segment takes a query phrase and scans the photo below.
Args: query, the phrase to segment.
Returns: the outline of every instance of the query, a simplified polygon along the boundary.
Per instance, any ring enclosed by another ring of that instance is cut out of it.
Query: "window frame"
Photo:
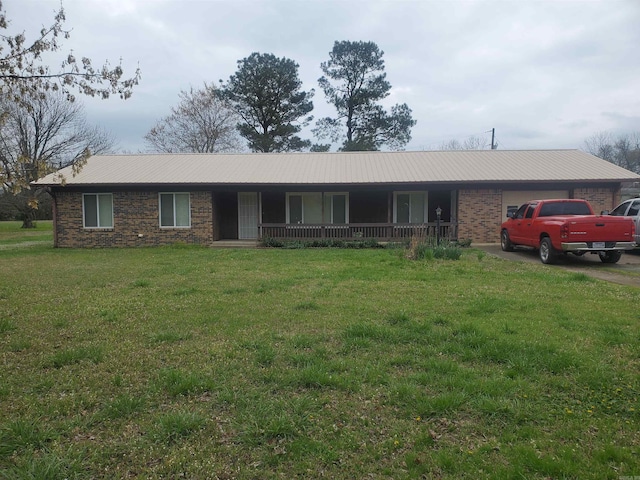
[[[333,202],[335,196],[344,196],[345,200],[345,223],[335,224],[338,225],[345,225],[349,224],[349,192],[326,192],[310,191],[308,192],[286,192],[286,200],[285,205],[286,209],[285,222],[289,225],[301,225],[334,224],[333,211]],[[320,222],[308,223],[305,217],[305,197],[312,197],[312,196],[320,199],[321,217]],[[301,197],[301,223],[291,223],[291,212],[290,201],[291,197]],[[327,198],[329,201],[329,212],[325,210]]]
[[[295,225],[314,225],[319,224],[315,222],[313,223],[307,223],[305,219],[305,197],[315,196],[320,198],[320,207],[321,211],[320,213],[321,217],[319,223],[321,224],[323,219],[322,219],[323,197],[324,199],[322,192],[312,191],[314,192],[286,192],[286,215],[285,220],[286,224]],[[297,196],[301,197],[301,223],[291,223],[290,200],[291,196]]]
[[[82,193],[82,208],[83,228],[93,230],[114,230],[114,218],[113,193]],[[105,226],[101,225],[100,210],[100,197],[108,197],[110,200],[111,209],[110,210],[110,225]],[[86,197],[91,196],[96,198],[96,226],[87,225],[87,212]]]
[[[329,196],[329,206],[328,219],[327,217],[327,213],[325,210],[323,217],[323,222],[328,224],[345,225],[349,224],[349,192],[324,192],[323,195],[323,207],[325,199]],[[334,196],[345,196],[345,222],[338,224],[334,223]]]
[[[164,229],[189,229],[192,227],[191,208],[191,196],[190,192],[158,192],[158,214],[159,228]],[[176,207],[176,195],[186,195],[188,199],[188,225],[176,225],[177,210]],[[173,225],[162,225],[162,195],[172,195],[173,219]]]
[[[424,190],[420,191],[393,191],[393,223],[396,224],[414,225],[427,224],[428,222],[428,191]],[[411,195],[416,195],[419,194],[423,196],[423,221],[419,223],[412,223],[411,220],[412,216],[411,203]],[[398,221],[398,195],[409,195],[409,222],[407,223]]]

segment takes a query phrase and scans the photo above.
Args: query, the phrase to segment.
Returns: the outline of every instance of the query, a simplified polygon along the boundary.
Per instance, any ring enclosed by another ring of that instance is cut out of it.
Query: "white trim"
[[[82,193],[82,213],[83,227],[84,229],[99,230],[113,230],[114,226],[113,197],[113,193]],[[101,226],[100,215],[100,202],[99,198],[102,197],[111,197],[111,226]],[[92,196],[96,197],[96,212],[97,226],[86,226],[86,216],[85,197],[87,196]]]
[[[424,199],[423,206],[423,223],[427,223],[428,219],[428,191],[424,190],[419,191],[393,191],[393,222],[394,224],[398,223],[397,216],[397,206],[398,208],[397,197],[399,195],[412,195],[419,194],[423,195]],[[411,219],[411,202],[409,202],[409,222]]]
[[[158,216],[159,228],[164,229],[191,229],[191,197],[190,192],[158,192]],[[177,211],[176,206],[176,195],[187,195],[189,200],[188,215],[188,225],[176,226],[176,215]],[[162,225],[162,205],[161,196],[164,195],[171,195],[173,203],[173,225]]]

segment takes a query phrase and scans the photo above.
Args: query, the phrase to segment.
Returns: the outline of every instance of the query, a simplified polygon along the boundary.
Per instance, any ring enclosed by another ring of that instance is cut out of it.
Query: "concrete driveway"
[[[560,268],[570,271],[579,272],[600,279],[620,284],[634,286],[640,288],[640,250],[632,253],[624,253],[618,264],[605,264],[600,261],[598,255],[586,254],[580,257],[571,254],[559,256],[557,265],[545,265],[549,268]],[[499,244],[486,244],[482,245],[474,245],[474,247],[482,250],[491,255],[508,260],[537,263],[542,265],[537,250],[529,249],[517,249],[513,252],[503,252]]]

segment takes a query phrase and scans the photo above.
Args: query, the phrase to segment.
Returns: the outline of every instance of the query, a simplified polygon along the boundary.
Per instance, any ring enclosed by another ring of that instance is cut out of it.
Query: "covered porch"
[[[325,239],[352,240],[373,239],[386,242],[403,241],[414,236],[420,236],[454,240],[458,238],[456,215],[457,209],[457,190],[441,189],[422,190],[406,188],[370,190],[335,187],[318,190],[307,190],[300,186],[288,189],[263,191],[213,192],[214,240],[248,239],[309,240]]]

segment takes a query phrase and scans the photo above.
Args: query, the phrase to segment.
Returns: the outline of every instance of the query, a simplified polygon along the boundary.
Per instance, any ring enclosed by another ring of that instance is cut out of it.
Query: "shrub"
[[[443,246],[438,246],[433,249],[433,258],[452,260],[458,260],[461,256],[462,252],[460,248],[453,245],[447,245]]]
[[[278,248],[283,247],[283,242],[277,239],[269,237],[264,237],[261,242],[261,245],[264,247]]]
[[[310,240],[282,240],[265,237],[261,242],[261,246],[272,248],[296,249],[311,248],[347,248],[351,249],[372,248],[382,248],[385,247],[374,238],[353,240],[346,240],[327,238],[322,238]]]
[[[467,248],[471,246],[472,240],[471,238],[468,238],[464,239],[460,239],[455,242],[459,248],[460,247],[463,248]]]
[[[462,253],[461,249],[453,243],[448,242],[437,245],[437,241],[434,237],[415,236],[413,235],[407,248],[406,257],[412,260],[430,260],[435,259],[457,260],[461,257]]]

